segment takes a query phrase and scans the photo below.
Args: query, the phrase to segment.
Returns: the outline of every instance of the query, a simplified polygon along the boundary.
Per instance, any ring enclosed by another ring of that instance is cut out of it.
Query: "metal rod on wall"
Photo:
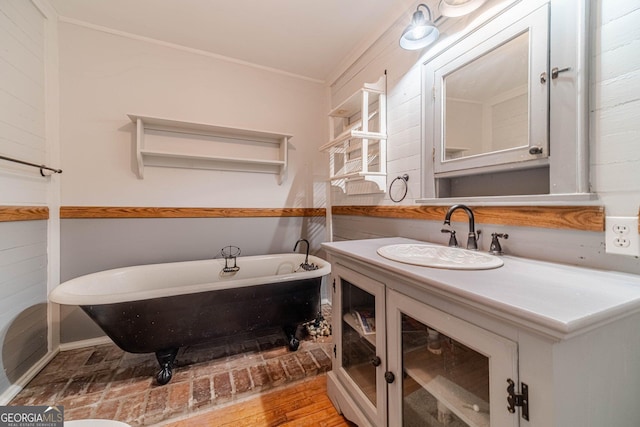
[[[47,170],[51,171],[55,173],[62,173],[62,169],[55,169],[44,165],[40,165],[20,160],[7,157],[3,156],[0,155],[0,159],[9,161],[29,166],[35,167],[40,169],[40,173],[43,177],[45,176],[49,176],[44,174],[43,170]]]

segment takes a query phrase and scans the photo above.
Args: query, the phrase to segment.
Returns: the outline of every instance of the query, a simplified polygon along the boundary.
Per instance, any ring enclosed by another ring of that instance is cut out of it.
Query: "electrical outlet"
[[[607,253],[640,257],[640,235],[638,232],[638,217],[606,217],[605,226],[606,226],[605,235],[605,249]]]

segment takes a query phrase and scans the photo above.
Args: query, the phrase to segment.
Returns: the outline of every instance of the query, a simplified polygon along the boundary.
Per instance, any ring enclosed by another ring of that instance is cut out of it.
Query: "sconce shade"
[[[436,41],[439,36],[439,31],[431,19],[431,12],[427,6],[423,4],[420,4],[414,13],[412,19],[411,24],[404,30],[400,39],[400,45],[403,49],[410,50],[415,50],[423,48]],[[422,11],[418,10],[422,5],[427,11],[430,18],[426,19]]]
[[[440,0],[438,7],[441,15],[448,17],[458,17],[466,15],[472,12],[477,9],[484,4],[487,0]]]

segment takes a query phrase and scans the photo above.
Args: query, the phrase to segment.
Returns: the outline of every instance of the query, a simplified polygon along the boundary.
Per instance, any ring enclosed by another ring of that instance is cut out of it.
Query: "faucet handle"
[[[499,237],[500,238],[508,239],[508,234],[504,233],[493,233],[491,235],[492,237],[492,241],[489,250],[490,253],[496,255],[502,255],[503,253],[501,245],[499,241]]]
[[[455,230],[449,229],[441,229],[442,234],[443,233],[450,233],[450,237],[448,245],[450,247],[459,247],[456,236],[456,234]]]

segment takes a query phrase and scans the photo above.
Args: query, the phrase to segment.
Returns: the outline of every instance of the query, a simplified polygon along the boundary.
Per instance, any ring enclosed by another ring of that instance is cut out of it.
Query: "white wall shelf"
[[[282,184],[286,176],[288,161],[288,142],[292,136],[287,134],[229,127],[129,114],[130,119],[137,126],[136,149],[139,179],[144,178],[144,166],[222,170],[274,174],[278,175],[278,184]]]
[[[379,191],[386,192],[386,142],[387,138],[386,119],[386,75],[382,75],[379,80],[373,83],[365,83],[361,88],[340,104],[329,112],[330,124],[330,141],[320,147],[320,151],[327,151],[330,155],[330,181],[348,194],[364,194],[374,192],[362,186],[348,186],[347,183],[355,181],[368,181],[374,183]]]

